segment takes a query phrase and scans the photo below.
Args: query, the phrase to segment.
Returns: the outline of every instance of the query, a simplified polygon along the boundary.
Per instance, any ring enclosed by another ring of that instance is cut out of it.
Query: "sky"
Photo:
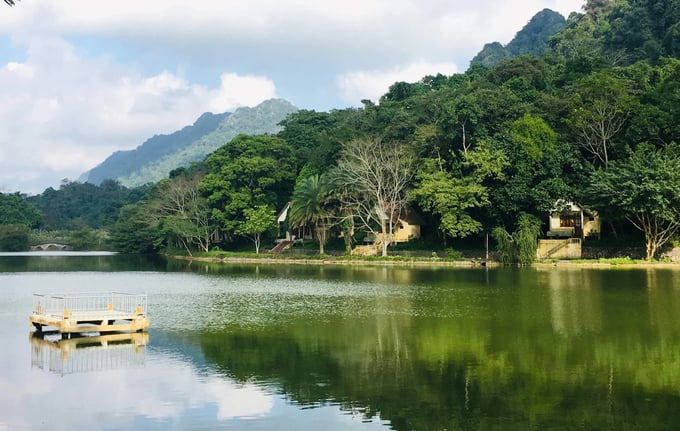
[[[57,188],[65,180],[74,180],[116,151],[134,149],[155,134],[168,134],[194,122],[202,112],[232,112],[240,106],[254,106],[270,98],[285,98],[299,108],[321,111],[359,106],[362,99],[377,100],[396,81],[416,82],[425,75],[464,73],[471,59],[489,42],[497,41],[506,45],[534,14],[547,7],[565,16],[580,11],[584,1],[576,0],[300,0],[21,0],[12,8],[0,1],[0,193],[39,194],[49,187]]]

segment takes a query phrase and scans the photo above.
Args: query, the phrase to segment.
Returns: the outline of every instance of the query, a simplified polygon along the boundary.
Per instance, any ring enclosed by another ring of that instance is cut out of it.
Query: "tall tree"
[[[334,211],[332,189],[331,184],[326,174],[309,176],[297,184],[293,194],[293,203],[290,211],[289,218],[291,227],[302,227],[309,224],[314,231],[316,239],[319,243],[319,253],[324,255],[324,248],[328,238],[329,230],[333,222]]]
[[[646,260],[652,260],[661,246],[667,243],[680,230],[680,146],[673,143],[658,149],[649,144],[642,143],[624,159],[611,162],[608,169],[599,169],[593,175],[588,188],[588,197],[593,208],[614,209],[645,234],[646,252]]]
[[[629,83],[624,79],[616,77],[608,71],[591,74],[582,79],[575,87],[574,102],[574,109],[568,121],[576,133],[578,144],[598,163],[606,168],[610,160],[615,137],[622,129],[632,110],[635,100],[632,96]]]
[[[404,145],[383,142],[378,139],[356,139],[346,143],[342,149],[336,172],[336,181],[342,188],[339,195],[342,204],[364,229],[374,235],[377,243],[381,245],[383,257],[387,255],[387,248],[391,244],[396,223],[403,214],[407,204],[407,189],[413,177],[414,171],[414,156]]]
[[[453,130],[452,133],[460,144],[464,153],[467,154],[474,142],[471,137],[478,124],[480,115],[480,108],[477,104],[475,98],[471,95],[463,95],[445,104],[443,108],[444,114],[444,124],[449,126]]]

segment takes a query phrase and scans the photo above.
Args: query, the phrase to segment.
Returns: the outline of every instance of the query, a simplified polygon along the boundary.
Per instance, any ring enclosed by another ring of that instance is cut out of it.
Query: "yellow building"
[[[583,238],[595,236],[599,237],[600,233],[600,219],[596,212],[586,210],[572,202],[563,202],[557,202],[560,209],[555,211],[550,214],[549,225],[549,229],[546,236],[550,238]]]
[[[422,218],[416,211],[409,207],[405,210],[403,214],[394,221],[394,230],[391,243],[404,243],[421,237],[422,227],[424,223]],[[379,241],[380,234],[376,235],[372,234],[367,234],[366,242],[374,243]]]

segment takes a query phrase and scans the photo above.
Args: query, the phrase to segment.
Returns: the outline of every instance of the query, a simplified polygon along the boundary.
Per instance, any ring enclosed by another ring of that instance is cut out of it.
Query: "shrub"
[[[0,225],[0,251],[8,251],[12,252],[17,251],[24,251],[29,249],[29,229],[25,225],[17,224],[8,224],[6,225]]]

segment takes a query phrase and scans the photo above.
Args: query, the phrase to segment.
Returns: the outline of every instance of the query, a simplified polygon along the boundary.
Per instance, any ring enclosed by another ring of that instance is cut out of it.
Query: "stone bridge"
[[[39,251],[37,250],[44,251],[62,251],[69,250],[70,246],[66,244],[58,243],[42,243],[44,244],[40,244],[32,246],[31,250]]]

